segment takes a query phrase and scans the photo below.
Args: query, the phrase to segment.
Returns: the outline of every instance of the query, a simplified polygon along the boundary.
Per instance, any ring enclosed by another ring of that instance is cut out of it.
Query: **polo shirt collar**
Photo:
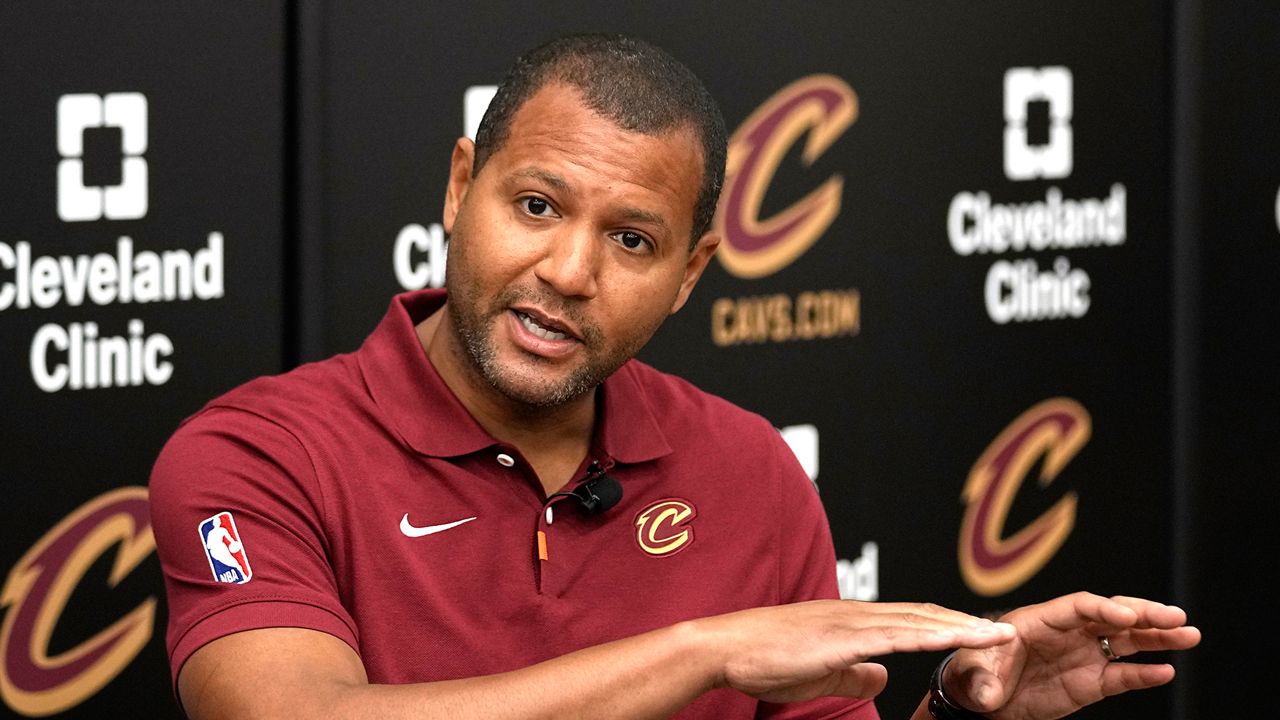
[[[639,382],[639,361],[630,360],[603,382],[598,396],[602,405],[596,430],[597,446],[605,456],[622,463],[638,463],[669,455],[672,451],[651,404],[649,396]]]
[[[422,290],[395,295],[382,321],[355,355],[371,397],[403,440],[417,452],[433,457],[458,457],[499,444],[471,416],[441,378],[420,345],[414,326],[441,308],[445,299],[444,290]],[[604,381],[598,396],[602,406],[592,450],[621,463],[637,463],[660,457],[673,452],[634,372],[633,359]]]

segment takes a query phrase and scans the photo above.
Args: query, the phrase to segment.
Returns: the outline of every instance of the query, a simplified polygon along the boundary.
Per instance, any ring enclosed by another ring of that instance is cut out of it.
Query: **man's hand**
[[[902,652],[936,651],[957,648],[986,648],[1011,641],[1016,630],[1010,624],[996,623],[935,605],[919,603],[871,603],[842,600],[826,600],[750,610],[694,621],[708,636],[712,647],[721,648],[719,667],[723,668],[715,686],[731,687],[771,703],[798,701],[824,695],[871,697],[883,691],[888,674],[882,665],[866,662],[871,658]]]
[[[1173,679],[1175,669],[1169,664],[1141,664],[1128,661],[1139,652],[1178,650],[1194,647],[1200,641],[1200,630],[1186,624],[1186,614],[1179,608],[1137,598],[1119,596],[1108,598],[1081,592],[1015,610],[1000,619],[1018,628],[1016,640],[984,649],[960,651],[948,665],[942,681],[947,696],[956,703],[997,720],[1054,720],[1111,695],[1163,685]],[[1113,662],[1104,656],[1099,637],[1107,637],[1112,652],[1124,659]]]

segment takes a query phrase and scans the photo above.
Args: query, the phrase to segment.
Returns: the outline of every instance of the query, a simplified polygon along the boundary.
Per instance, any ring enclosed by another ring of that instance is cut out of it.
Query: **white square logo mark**
[[[811,481],[816,481],[818,476],[819,460],[819,432],[817,426],[810,424],[788,426],[779,429],[783,439],[795,455]]]
[[[1051,179],[1069,177],[1073,166],[1072,100],[1073,80],[1070,70],[1065,66],[1038,68],[1012,68],[1006,71],[1004,82],[1004,172],[1010,180],[1018,181],[1039,178]],[[1048,104],[1048,137],[1045,143],[1031,143],[1028,134],[1029,107],[1032,102],[1043,102]]]
[[[113,93],[102,96],[91,94],[67,94],[59,99],[57,107],[57,142],[61,160],[58,166],[58,189],[57,208],[60,219],[67,222],[90,221],[101,219],[120,220],[139,219],[146,215],[148,207],[148,166],[143,156],[148,146],[147,101],[142,93]],[[121,147],[121,180],[119,184],[107,186],[86,186],[84,178],[84,133],[88,128],[113,127],[120,129]]]
[[[463,104],[464,116],[464,135],[474,142],[478,128],[489,105],[496,94],[498,86],[494,85],[479,85],[468,87],[464,92]]]

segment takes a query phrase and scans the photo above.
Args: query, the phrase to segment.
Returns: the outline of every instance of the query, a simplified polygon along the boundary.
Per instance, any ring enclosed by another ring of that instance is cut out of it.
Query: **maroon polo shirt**
[[[247,384],[211,402],[181,425],[155,462],[150,489],[154,531],[170,604],[167,643],[175,679],[186,658],[205,643],[233,632],[266,627],[302,627],[333,634],[356,650],[374,684],[433,681],[510,671],[587,647],[689,619],[765,605],[836,596],[833,551],[826,519],[814,488],[775,429],[764,419],[633,360],[601,385],[597,430],[577,479],[585,479],[589,463],[596,462],[623,487],[622,501],[602,514],[588,515],[571,499],[547,498],[537,477],[516,448],[496,441],[474,421],[437,374],[419,344],[413,327],[443,304],[443,291],[422,291],[396,296],[382,322],[358,351]],[[764,705],[734,690],[704,694],[677,718],[876,718],[872,703],[831,698],[785,707]],[[209,532],[215,517],[226,531]]]

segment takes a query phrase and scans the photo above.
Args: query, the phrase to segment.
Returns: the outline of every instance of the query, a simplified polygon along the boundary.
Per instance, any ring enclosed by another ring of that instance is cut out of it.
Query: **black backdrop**
[[[4,609],[0,695],[15,714],[101,717],[132,706],[145,716],[175,717],[163,655],[164,598],[141,506],[149,464],[176,422],[218,392],[251,377],[356,347],[400,288],[439,282],[441,206],[449,147],[465,129],[467,88],[495,84],[514,53],[564,31],[627,31],[664,45],[703,77],[736,130],[735,170],[719,221],[728,252],[641,357],[761,413],[787,432],[823,494],[848,597],[930,601],[987,613],[1077,589],[1171,598],[1189,606],[1208,635],[1203,648],[1180,656],[1177,687],[1114,700],[1079,715],[1096,718],[1232,717],[1241,679],[1263,671],[1239,660],[1265,612],[1254,583],[1272,573],[1274,541],[1262,514],[1277,506],[1268,442],[1276,428],[1272,271],[1280,233],[1276,87],[1280,13],[1242,4],[982,2],[948,8],[888,2],[718,5],[710,2],[519,6],[491,1],[449,5],[331,0],[213,11],[139,1],[69,7],[17,1],[0,8],[0,354],[3,377]],[[892,681],[880,704],[886,718],[908,715],[937,656],[888,658]],[[119,349],[126,372],[72,380]],[[794,211],[811,225],[769,235],[770,222]],[[1005,519],[968,524],[984,508]]]

